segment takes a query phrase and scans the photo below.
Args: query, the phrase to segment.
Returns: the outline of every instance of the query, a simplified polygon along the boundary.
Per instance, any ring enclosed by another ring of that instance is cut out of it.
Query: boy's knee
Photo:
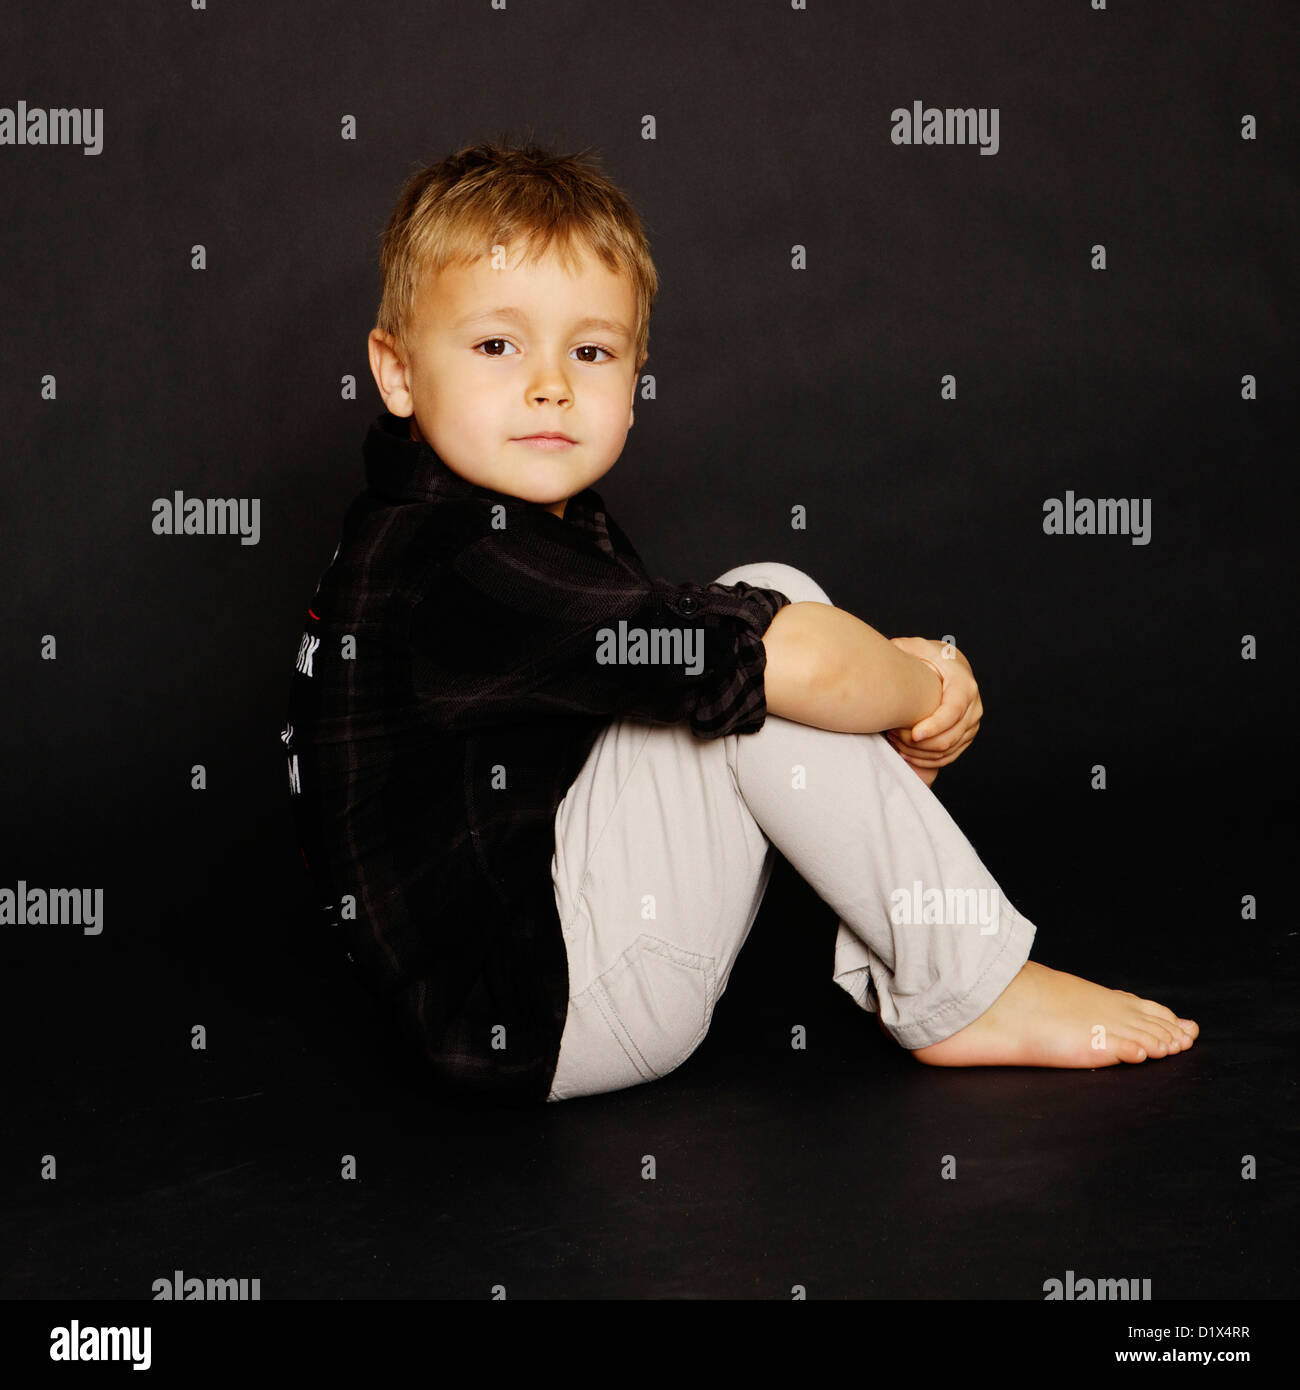
[[[759,562],[739,566],[725,572],[713,582],[723,584],[733,584],[739,581],[758,587],[772,589],[783,594],[792,602],[819,602],[831,605],[832,601],[812,577],[795,567],[777,562]]]

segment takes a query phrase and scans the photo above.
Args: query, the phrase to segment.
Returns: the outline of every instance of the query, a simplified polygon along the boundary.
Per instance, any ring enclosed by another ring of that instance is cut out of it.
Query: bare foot
[[[1195,1020],[1180,1019],[1167,1007],[1125,991],[1112,990],[1030,960],[985,1013],[943,1041],[912,1051],[917,1060],[936,1066],[997,1065],[1093,1068],[1168,1056],[1188,1049],[1200,1032]]]

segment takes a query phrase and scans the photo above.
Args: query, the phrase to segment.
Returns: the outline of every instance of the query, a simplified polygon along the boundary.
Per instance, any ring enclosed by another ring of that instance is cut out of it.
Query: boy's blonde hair
[[[649,318],[659,283],[641,222],[630,202],[585,151],[561,156],[530,144],[517,147],[492,140],[467,147],[416,172],[406,179],[382,236],[380,254],[383,289],[376,327],[394,336],[406,361],[409,331],[413,328],[415,301],[427,277],[453,264],[469,265],[496,246],[522,240],[527,263],[539,259],[554,242],[566,265],[573,263],[572,244],[584,245],[612,270],[631,276],[637,309],[634,337],[637,370],[648,357]]]

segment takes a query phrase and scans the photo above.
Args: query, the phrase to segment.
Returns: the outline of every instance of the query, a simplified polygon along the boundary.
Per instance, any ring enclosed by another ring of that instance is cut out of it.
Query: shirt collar
[[[369,490],[390,500],[434,502],[459,498],[477,498],[513,508],[529,507],[544,515],[555,516],[539,505],[474,483],[453,471],[426,441],[411,440],[409,432],[409,417],[400,417],[385,409],[372,423],[363,446],[366,480]],[[570,523],[607,540],[603,499],[592,488],[586,488],[567,500],[564,518],[554,517],[560,524]]]

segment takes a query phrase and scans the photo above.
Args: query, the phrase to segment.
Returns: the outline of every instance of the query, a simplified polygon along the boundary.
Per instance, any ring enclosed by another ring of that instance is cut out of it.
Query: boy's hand
[[[928,786],[932,786],[939,768],[953,762],[969,745],[979,728],[983,710],[978,688],[969,662],[955,646],[927,639],[902,637],[889,639],[900,649],[933,662],[940,672],[943,684],[941,702],[937,709],[910,729],[894,729],[886,732],[886,737]]]

